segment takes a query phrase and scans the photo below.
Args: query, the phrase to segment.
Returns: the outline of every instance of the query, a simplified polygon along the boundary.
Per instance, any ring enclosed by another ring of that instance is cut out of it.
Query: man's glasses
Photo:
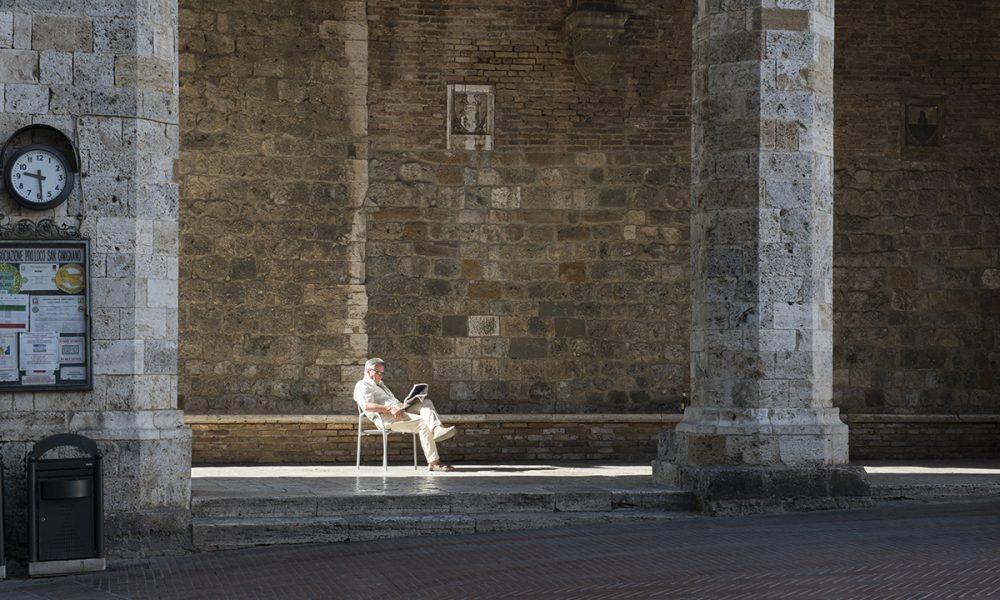
[[[372,371],[373,375],[375,375],[384,376],[385,372],[384,370],[382,371],[378,371],[373,369]]]

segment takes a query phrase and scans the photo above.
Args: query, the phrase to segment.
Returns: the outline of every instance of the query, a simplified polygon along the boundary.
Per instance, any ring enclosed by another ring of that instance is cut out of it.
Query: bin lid
[[[79,449],[87,453],[96,458],[100,458],[102,455],[96,443],[89,438],[78,434],[68,433],[62,433],[49,436],[37,442],[32,447],[32,451],[28,454],[27,461],[33,461],[38,460],[48,451],[58,447],[69,446]]]

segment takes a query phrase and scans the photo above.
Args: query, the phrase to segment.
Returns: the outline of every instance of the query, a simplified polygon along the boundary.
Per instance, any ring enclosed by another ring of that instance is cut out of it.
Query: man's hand
[[[394,407],[390,407],[389,412],[394,418],[398,419],[399,417],[403,412],[404,411],[400,408]]]

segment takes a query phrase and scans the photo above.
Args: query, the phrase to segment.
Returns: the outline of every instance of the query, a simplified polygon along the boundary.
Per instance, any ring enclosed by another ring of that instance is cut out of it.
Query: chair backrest
[[[366,418],[369,422],[373,423],[378,430],[381,431],[385,429],[384,422],[381,415],[377,413],[368,413],[364,411],[360,404],[355,403],[358,409],[359,415],[359,429],[362,425],[362,417]]]

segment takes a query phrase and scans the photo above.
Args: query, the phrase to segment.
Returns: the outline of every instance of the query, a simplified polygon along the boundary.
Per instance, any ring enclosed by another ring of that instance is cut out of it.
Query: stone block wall
[[[351,410],[349,394],[368,349],[363,320],[367,302],[364,284],[364,213],[359,210],[365,194],[368,150],[366,141],[367,31],[363,1],[306,2],[240,1],[222,4],[200,0],[182,0],[179,25],[182,127],[179,176],[183,183],[184,203],[181,215],[181,381],[178,396],[186,411],[327,413]]]
[[[994,33],[1000,25],[1000,12],[990,0],[976,0],[953,5],[926,0],[874,2],[837,2],[836,113],[835,343],[835,402],[848,413],[995,414],[1000,406],[997,345],[1000,340],[1000,168],[1000,41]],[[939,139],[936,146],[907,145],[904,115],[906,106],[938,105]]]
[[[622,2],[587,7],[627,13],[617,65],[604,83],[589,83],[577,72],[565,20],[572,11],[565,2],[524,3],[515,0],[423,2],[369,1],[370,113],[371,154],[367,254],[369,352],[388,360],[387,382],[403,391],[413,381],[429,381],[436,404],[446,413],[675,412],[688,385],[688,217],[690,64],[689,7],[677,4]],[[493,150],[446,149],[447,88],[449,84],[494,86],[495,102]]]

